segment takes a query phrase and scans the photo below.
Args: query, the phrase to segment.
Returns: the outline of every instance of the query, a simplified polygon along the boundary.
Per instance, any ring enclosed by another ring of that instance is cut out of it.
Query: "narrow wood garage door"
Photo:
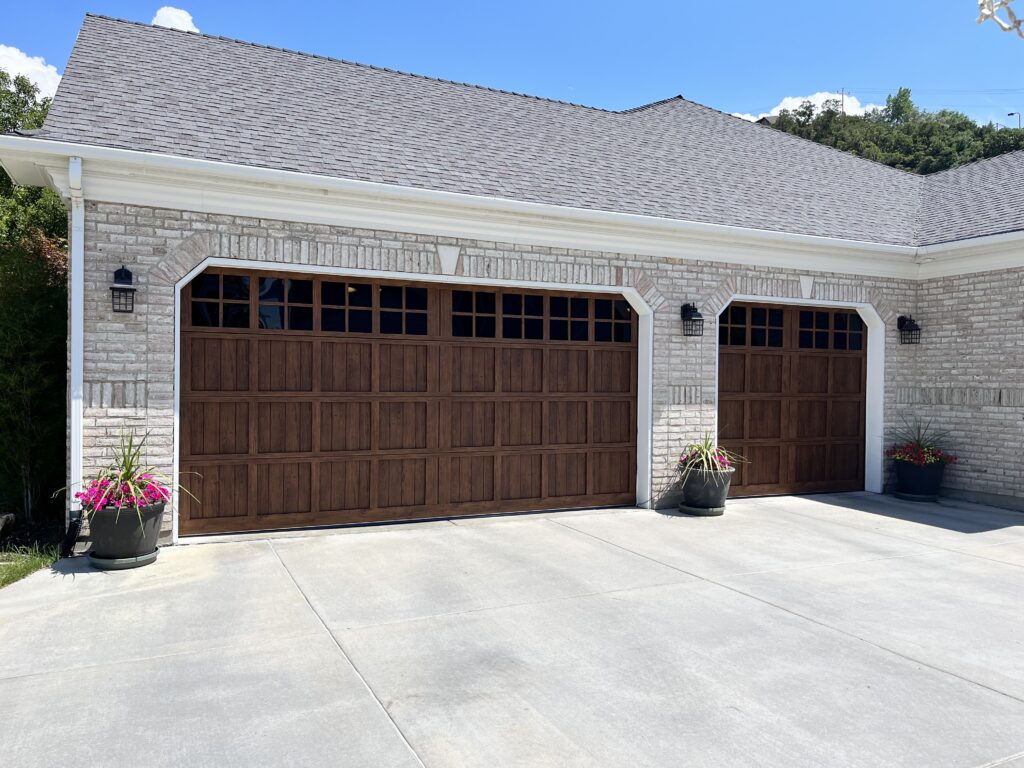
[[[181,495],[179,531],[186,534],[635,503],[637,326],[635,314],[621,297],[459,287],[234,270],[208,270],[183,291],[180,478],[199,501]]]
[[[719,330],[719,441],[725,447],[744,455],[750,463],[740,465],[732,483],[731,496],[863,490],[867,328],[855,310],[734,303],[721,315]]]

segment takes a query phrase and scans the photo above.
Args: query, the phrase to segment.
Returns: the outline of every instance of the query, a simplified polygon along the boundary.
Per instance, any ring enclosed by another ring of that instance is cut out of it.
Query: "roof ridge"
[[[886,164],[876,160],[859,155],[791,133],[770,126],[780,134],[788,136],[801,141],[855,158],[860,161],[871,163],[878,166],[919,179],[924,178],[931,174],[921,174]],[[742,122],[751,126],[757,125],[756,123],[714,107],[679,96],[679,98],[693,105]]]
[[[219,41],[240,44],[271,51],[334,62],[369,70],[399,75],[442,84],[453,85],[523,98],[609,114],[626,114],[680,97],[676,96],[650,104],[624,110],[615,110],[510,90],[427,75],[325,55],[249,41],[231,37],[168,27],[120,18],[97,13],[87,12],[85,18],[93,18],[150,29],[156,29]]]
[[[932,178],[955,171],[959,171],[973,166],[991,161],[999,160],[1016,155],[1024,155],[1024,149],[1018,149],[1002,153],[989,157],[978,158],[969,162],[954,166],[929,174],[925,175],[926,178]]]

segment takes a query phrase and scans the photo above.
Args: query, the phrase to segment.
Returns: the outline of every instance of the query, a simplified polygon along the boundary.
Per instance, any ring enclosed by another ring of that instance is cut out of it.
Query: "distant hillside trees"
[[[783,110],[774,124],[774,128],[894,167],[922,174],[929,174],[977,160],[1024,148],[1024,130],[997,126],[992,123],[980,125],[965,114],[953,110],[925,111],[913,103],[910,88],[900,88],[896,94],[888,96],[884,107],[859,116],[843,114],[839,100],[826,101],[819,110],[808,100],[795,110]]]

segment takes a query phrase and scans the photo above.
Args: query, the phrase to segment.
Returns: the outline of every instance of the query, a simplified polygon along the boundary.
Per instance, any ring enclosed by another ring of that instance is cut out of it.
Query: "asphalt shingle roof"
[[[999,183],[987,175],[998,159],[927,180],[740,119],[677,97],[629,111],[614,112],[451,82],[221,38],[89,15],[85,20],[40,137],[399,185],[592,209],[884,243],[907,244],[988,234],[986,227],[1024,228],[1024,207],[1018,203],[999,224],[975,215],[976,207]],[[999,177],[1019,174],[1024,152]]]

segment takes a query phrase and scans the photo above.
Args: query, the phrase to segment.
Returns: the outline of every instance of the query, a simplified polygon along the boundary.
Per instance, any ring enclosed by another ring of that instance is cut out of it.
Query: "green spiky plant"
[[[122,432],[111,463],[103,469],[80,491],[73,495],[81,503],[84,517],[88,519],[101,510],[114,507],[118,519],[122,510],[134,510],[142,526],[143,522],[141,509],[152,504],[169,502],[174,484],[168,476],[144,462],[143,454],[149,431],[139,440],[133,429]],[[195,498],[185,487],[178,484],[177,489]]]
[[[682,482],[686,482],[692,472],[724,472],[734,468],[736,464],[746,462],[745,458],[738,454],[719,447],[710,433],[705,433],[701,440],[689,444],[683,449],[678,462],[678,469]]]

